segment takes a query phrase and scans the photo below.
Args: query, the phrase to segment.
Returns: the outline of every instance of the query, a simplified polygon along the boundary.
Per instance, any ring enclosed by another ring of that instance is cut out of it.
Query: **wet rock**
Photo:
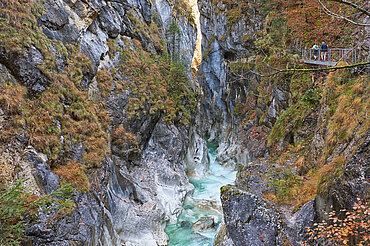
[[[195,203],[196,207],[197,207],[204,210],[215,211],[213,212],[219,213],[221,212],[221,208],[220,205],[218,205],[216,201],[204,200],[199,201],[195,200]]]
[[[107,188],[107,192],[109,207],[109,211],[111,211],[113,220],[113,228],[123,240],[131,245],[164,245],[167,240],[167,235],[163,232],[166,224],[166,216],[163,208],[160,203],[156,200],[147,184],[132,176],[124,165],[117,159],[114,165],[112,162],[110,180]]]
[[[151,135],[141,156],[136,165],[127,165],[124,160],[119,156],[114,157],[114,167],[112,166],[109,184],[108,187],[109,209],[112,213],[114,220],[114,229],[124,241],[131,245],[166,245],[168,238],[164,231],[167,222],[175,221],[177,217],[182,211],[182,205],[187,194],[193,190],[193,186],[187,181],[183,159],[185,154],[187,139],[175,126],[169,126],[162,121],[149,127]]]
[[[229,233],[226,226],[224,221],[222,221],[218,227],[216,234],[216,237],[214,243],[215,246],[234,246],[234,242],[233,244],[231,237],[230,239]]]
[[[201,177],[206,174],[206,173],[209,169],[210,159],[209,159],[207,146],[205,140],[201,138],[195,130],[191,130],[190,140],[191,142],[187,151],[187,154],[185,159],[186,169],[188,176],[193,177]]]
[[[209,229],[214,228],[215,226],[214,218],[212,217],[201,217],[197,222],[193,223],[192,228],[195,230],[199,231],[203,231]]]
[[[191,223],[188,221],[181,221],[181,227],[185,228],[189,227],[190,228],[191,227]]]

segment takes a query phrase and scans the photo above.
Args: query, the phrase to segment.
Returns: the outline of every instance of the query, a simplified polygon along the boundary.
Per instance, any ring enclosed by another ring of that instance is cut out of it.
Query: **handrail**
[[[302,48],[301,53],[301,58],[307,63],[318,63],[328,65],[334,65],[341,61],[344,61],[349,64],[354,64],[364,62],[370,62],[370,49],[368,50],[357,48],[329,48],[327,52],[327,57],[323,60],[321,56],[321,49],[318,50],[318,56],[316,60],[314,59],[313,54],[313,49],[307,48]]]

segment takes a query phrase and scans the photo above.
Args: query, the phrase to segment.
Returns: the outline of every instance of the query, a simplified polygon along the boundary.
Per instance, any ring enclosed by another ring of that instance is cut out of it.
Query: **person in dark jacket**
[[[321,47],[321,60],[325,61],[326,59],[327,54],[328,50],[328,48],[327,43],[326,45],[323,41]]]

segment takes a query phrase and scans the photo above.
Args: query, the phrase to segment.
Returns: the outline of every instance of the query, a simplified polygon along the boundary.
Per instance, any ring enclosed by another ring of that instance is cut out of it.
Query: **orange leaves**
[[[144,114],[154,114],[160,111],[164,112],[164,119],[171,123],[178,119],[184,124],[189,123],[191,110],[195,110],[196,106],[195,94],[189,85],[189,82],[186,76],[184,67],[179,62],[173,61],[177,58],[172,58],[167,54],[162,55],[162,57],[150,54],[140,47],[136,45],[130,49],[126,49],[121,52],[122,57],[124,57],[120,66],[120,70],[128,76],[128,87],[131,96],[126,107],[128,119],[140,118]],[[178,117],[180,115],[183,117]]]
[[[312,228],[306,228],[306,231],[309,236],[310,242],[319,243],[317,242],[324,243],[327,241],[333,242],[337,245],[348,245],[351,241],[351,245],[364,245],[370,242],[370,238],[368,234],[370,227],[370,217],[369,219],[370,211],[369,204],[359,200],[354,206],[352,210],[340,210],[340,214],[345,218],[339,219],[336,215],[338,214],[334,211],[328,214],[329,218],[328,217],[329,226],[325,226],[327,222],[314,223]]]
[[[120,125],[114,130],[113,135],[113,143],[121,146],[121,147],[126,144],[131,144],[136,146],[137,147],[138,147],[138,143],[136,139],[136,136],[126,131],[126,129],[121,125]]]
[[[108,70],[104,69],[99,71],[98,72],[96,76],[97,76],[97,81],[99,86],[102,91],[103,96],[108,96],[112,86],[113,79]]]

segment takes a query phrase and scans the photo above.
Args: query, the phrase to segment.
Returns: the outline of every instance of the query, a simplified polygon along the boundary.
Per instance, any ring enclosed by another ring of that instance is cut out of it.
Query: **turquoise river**
[[[165,228],[170,240],[168,245],[172,246],[211,246],[214,242],[217,229],[222,219],[222,213],[220,197],[220,187],[224,185],[233,183],[236,177],[236,173],[233,169],[222,166],[216,162],[216,146],[209,144],[208,147],[210,159],[210,166],[208,174],[204,176],[199,180],[190,178],[190,181],[195,187],[193,195],[186,198],[183,206],[183,210],[176,223],[170,224]],[[206,226],[199,228],[197,221],[202,220]]]

